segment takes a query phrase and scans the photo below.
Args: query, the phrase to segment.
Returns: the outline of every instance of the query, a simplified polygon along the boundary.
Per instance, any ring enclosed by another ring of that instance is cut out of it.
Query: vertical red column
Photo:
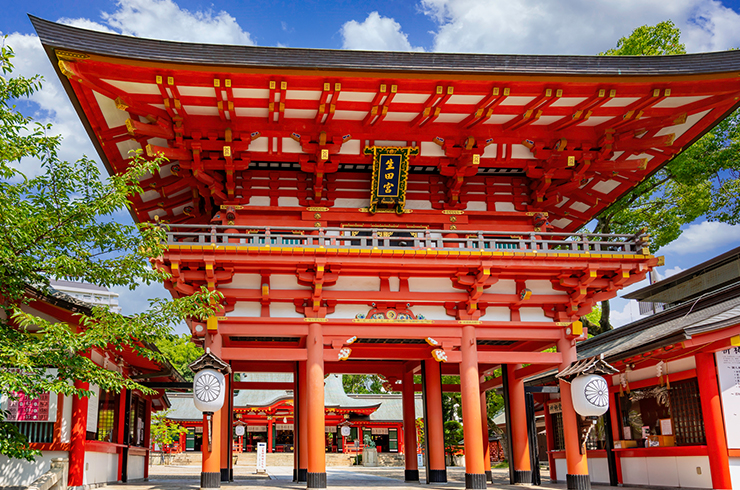
[[[117,427],[116,443],[120,444],[124,444],[125,440],[124,432],[125,422],[126,389],[122,388],[119,394],[119,399]],[[117,480],[122,482],[123,470],[124,451],[119,446],[118,451],[118,463]]]
[[[551,482],[557,481],[557,476],[554,456],[552,452],[555,448],[553,427],[551,414],[550,415],[548,402],[546,400],[544,408],[544,413],[546,433],[546,440],[548,455],[547,453],[548,459],[550,478]]]
[[[404,450],[405,474],[405,481],[410,482],[419,482],[419,475],[417,455],[417,446],[415,414],[415,400],[414,377],[413,372],[405,372],[402,381],[403,428]]]
[[[300,361],[298,365],[299,400],[297,401],[299,422],[299,432],[298,436],[299,454],[299,464],[298,477],[297,481],[304,482],[307,480],[308,464],[308,399],[306,371],[306,362]]]
[[[308,459],[307,488],[327,488],[325,458],[325,417],[324,394],[324,379],[323,336],[321,323],[311,323],[308,330],[307,343],[307,358],[306,369],[307,373],[308,421]]]
[[[567,470],[566,476],[567,488],[571,490],[589,490],[591,487],[586,454],[581,454],[580,445],[581,447],[578,420],[578,416],[573,407],[570,385],[564,381],[560,381],[564,443],[565,447]],[[566,338],[563,331],[563,336],[557,343],[557,349],[562,355],[563,361],[559,368],[560,372],[577,359],[576,347],[574,340]]]
[[[149,471],[149,464],[151,448],[151,424],[152,402],[151,397],[148,397],[146,401],[145,416],[145,421],[144,444],[146,448],[146,455],[144,469],[144,479],[148,481]],[[182,435],[181,448],[184,451],[186,444],[185,439],[185,435]]]
[[[530,484],[532,480],[532,475],[530,457],[530,449],[529,444],[524,385],[523,379],[517,379],[515,373],[522,365],[509,365],[507,372],[511,412],[510,417],[511,422],[512,446],[511,450],[514,466],[514,480],[515,484]]]
[[[460,382],[465,448],[465,489],[483,489],[487,488],[483,456],[483,446],[481,437],[482,429],[480,395],[480,377],[478,366],[477,346],[474,326],[468,325],[462,327],[462,342],[460,347],[462,360],[460,367]]]
[[[203,419],[204,423],[202,450],[202,460],[201,489],[207,489],[220,488],[221,475],[222,415],[224,411],[223,408],[211,415],[211,428],[209,425],[206,414]],[[222,339],[220,334],[206,336],[206,345],[214,355],[221,357]]]
[[[487,403],[486,391],[480,390],[479,386],[481,409],[481,423],[483,448],[484,466],[485,474],[488,481],[492,482],[491,456],[490,452],[489,433]],[[479,382],[482,383],[485,381],[485,377],[481,375]]]
[[[429,483],[447,482],[445,459],[442,404],[442,394],[440,364],[432,359],[424,361],[425,378],[426,410],[427,421],[425,420],[427,437],[429,473]]]
[[[272,416],[268,416],[268,424],[267,447],[267,452],[272,454],[273,450],[273,424],[274,424]]]
[[[697,381],[698,381],[709,461],[712,479],[712,488],[717,489],[732,489],[730,474],[728,451],[721,402],[718,386],[717,372],[713,353],[696,353]]]
[[[69,472],[68,485],[72,487],[78,487],[83,485],[87,419],[88,409],[88,397],[82,397],[74,396],[72,404],[72,414],[71,445],[69,453]],[[84,382],[75,381],[75,388],[85,390],[89,388],[89,384]]]
[[[221,436],[220,459],[220,464],[221,482],[227,482],[230,480],[230,464],[229,462],[233,431],[231,419],[231,406],[233,398],[231,388],[230,375],[225,375],[226,395],[224,405],[221,411]]]

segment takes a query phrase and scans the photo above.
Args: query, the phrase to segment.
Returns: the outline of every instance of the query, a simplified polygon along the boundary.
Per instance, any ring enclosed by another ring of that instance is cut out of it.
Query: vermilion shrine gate
[[[323,382],[327,373],[378,373],[399,386],[405,396],[405,444],[415,440],[413,413],[414,374],[422,374],[426,412],[427,482],[445,482],[440,373],[460,376],[466,460],[466,488],[486,488],[484,391],[502,384],[502,378],[482,383],[482,376],[503,365],[511,408],[513,479],[519,483],[530,482],[531,471],[524,404],[524,377],[556,367],[565,368],[575,359],[575,341],[585,336],[576,320],[599,301],[614,297],[619,289],[642,279],[661,260],[648,254],[648,234],[598,235],[578,233],[594,216],[681,151],[738,106],[740,52],[659,57],[516,56],[342,51],[205,45],[146,40],[78,29],[32,18],[40,38],[105,165],[112,174],[127,168],[130,149],[167,157],[171,161],[141,181],[145,192],[133,198],[133,216],[140,221],[158,220],[168,225],[168,252],[155,263],[173,276],[166,286],[175,296],[187,295],[203,285],[224,293],[223,312],[206,323],[191,322],[193,337],[239,371],[295,372],[298,438],[295,476],[312,488],[325,487]],[[232,413],[226,407],[213,416],[212,450],[204,449],[202,488],[218,487],[220,476],[228,476]],[[589,487],[587,460],[580,450],[578,422],[566,383],[561,390],[569,488]],[[417,455],[406,451],[406,480],[418,481]],[[233,382],[230,389],[250,388]]]

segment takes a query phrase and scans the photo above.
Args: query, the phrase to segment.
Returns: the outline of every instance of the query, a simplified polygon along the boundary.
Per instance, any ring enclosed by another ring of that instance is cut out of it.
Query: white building
[[[51,287],[58,291],[73,297],[92,306],[107,306],[113,313],[120,313],[121,309],[118,305],[118,294],[110,291],[107,288],[86,283],[61,280],[51,280]]]

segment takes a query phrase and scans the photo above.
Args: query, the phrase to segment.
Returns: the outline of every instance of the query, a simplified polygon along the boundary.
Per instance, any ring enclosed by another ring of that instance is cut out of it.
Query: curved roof
[[[33,16],[29,16],[44,45],[120,57],[181,63],[247,67],[301,68],[305,69],[328,68],[346,70],[366,70],[485,73],[596,75],[668,75],[730,72],[740,70],[740,52],[734,51],[668,56],[629,56],[615,57],[568,55],[517,55],[365,51],[223,45],[176,42],[138,38],[76,28],[52,22]]]

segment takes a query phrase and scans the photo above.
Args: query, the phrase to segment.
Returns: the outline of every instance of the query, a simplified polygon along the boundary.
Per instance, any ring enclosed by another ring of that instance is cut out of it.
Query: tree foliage
[[[346,374],[342,376],[342,381],[345,393],[360,394],[377,394],[384,393],[383,386],[384,380],[376,375],[348,375]]]
[[[628,55],[637,56],[686,54],[685,45],[680,42],[680,31],[671,20],[658,23],[654,26],[650,26],[646,25],[636,28],[629,36],[620,38],[617,43],[616,47],[599,54],[611,56],[616,55],[624,56]]]
[[[47,391],[88,397],[89,391],[75,389],[72,380],[98,384],[102,390],[117,391],[124,387],[150,391],[117,373],[98,366],[85,354],[97,347],[116,354],[128,349],[148,358],[164,361],[151,342],[170,333],[173,326],[188,317],[203,318],[213,313],[213,306],[219,299],[217,293],[202,292],[193,296],[170,301],[152,300],[148,311],[126,317],[103,308],[92,308],[78,315],[72,323],[47,321],[27,306],[33,296],[42,297],[52,294],[50,279],[71,278],[106,287],[121,286],[131,288],[163,280],[164,274],[152,268],[150,258],[160,255],[164,249],[164,227],[149,224],[121,225],[112,216],[129,206],[128,196],[140,193],[139,179],[158,169],[161,160],[148,161],[136,154],[124,173],[103,180],[94,161],[85,157],[73,162],[62,161],[58,156],[61,138],[47,135],[52,126],[39,124],[19,112],[13,102],[31,94],[40,87],[40,77],[26,78],[13,74],[13,50],[3,45],[0,57],[0,229],[0,394],[13,398],[19,391],[33,397]],[[0,422],[0,453],[12,457],[32,458],[34,454],[7,421]],[[20,169],[35,167],[31,172]]]
[[[670,161],[657,172],[642,182],[596,218],[593,228],[594,233],[624,233],[631,234],[642,228],[648,229],[651,234],[650,248],[653,252],[677,239],[682,232],[681,227],[699,219],[737,224],[740,220],[740,115],[737,110],[692,145]],[[653,26],[643,26],[634,30],[630,36],[618,40],[617,47],[600,54],[612,56],[637,55],[669,55],[684,54],[686,50],[684,44],[680,42],[680,30],[669,20]],[[609,318],[610,311],[608,301],[602,304],[602,315],[598,322],[593,322],[592,333],[596,334],[611,329]]]
[[[151,439],[154,444],[159,446],[162,456],[164,462],[164,447],[173,443],[179,440],[181,434],[187,433],[187,429],[175,422],[168,419],[171,410],[159,411],[152,414],[150,431]]]
[[[183,334],[168,336],[158,339],[155,343],[158,349],[187,381],[193,381],[194,374],[188,365],[203,355],[203,349],[193,343],[189,334]]]

